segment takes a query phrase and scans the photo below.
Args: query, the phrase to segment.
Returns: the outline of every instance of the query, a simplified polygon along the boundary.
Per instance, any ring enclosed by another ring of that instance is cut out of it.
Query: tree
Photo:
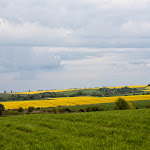
[[[129,109],[133,109],[134,108],[131,103],[122,98],[118,98],[115,103],[116,107],[116,109],[122,110]]]
[[[2,116],[3,112],[5,109],[4,105],[2,104],[0,104],[0,116]]]
[[[77,92],[77,96],[82,96],[83,94],[83,92],[81,90]]]
[[[21,107],[19,107],[18,112],[23,112],[25,110]]]
[[[33,107],[28,107],[28,112],[34,112],[32,111],[36,109]]]

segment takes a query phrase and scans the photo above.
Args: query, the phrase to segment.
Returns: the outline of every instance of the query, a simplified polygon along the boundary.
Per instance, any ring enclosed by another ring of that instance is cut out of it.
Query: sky
[[[12,90],[15,92],[19,91],[38,90],[60,89],[111,86],[142,85],[150,84],[150,14],[150,0],[94,0],[54,0],[4,0],[0,0],[0,92],[4,92],[5,89],[8,93]]]

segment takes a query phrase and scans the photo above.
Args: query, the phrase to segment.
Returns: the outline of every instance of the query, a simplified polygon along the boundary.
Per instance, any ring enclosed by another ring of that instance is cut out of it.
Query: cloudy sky
[[[0,0],[0,92],[13,90],[14,91],[40,90],[89,87],[112,86],[150,84],[150,20],[150,0],[77,0],[27,0]]]

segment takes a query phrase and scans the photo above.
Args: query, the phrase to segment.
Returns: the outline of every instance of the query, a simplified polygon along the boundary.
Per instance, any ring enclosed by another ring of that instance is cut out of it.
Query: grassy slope
[[[55,149],[76,150],[83,149],[87,150],[88,149],[92,150],[107,149],[116,149],[120,150],[125,149],[135,149],[144,150],[150,149],[150,113],[150,109],[141,109],[137,110],[113,111],[98,112],[86,113],[64,114],[38,114],[34,115],[14,116],[10,117],[0,118],[0,146],[2,150],[8,149],[12,150],[39,149],[46,149],[44,150]]]
[[[115,103],[101,103],[99,104],[82,105],[75,106],[61,107],[56,107],[57,110],[61,108],[70,108],[72,110],[78,111],[80,109],[85,109],[87,107],[97,106],[103,108],[105,110],[114,110],[115,106]],[[141,100],[137,101],[130,101],[135,108],[140,108],[138,109],[145,108],[149,105],[150,105],[150,100]],[[53,110],[53,108],[41,108],[44,109],[49,109]]]

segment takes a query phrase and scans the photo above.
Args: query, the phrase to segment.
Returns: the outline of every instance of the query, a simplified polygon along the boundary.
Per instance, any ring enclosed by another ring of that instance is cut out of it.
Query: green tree
[[[28,112],[34,112],[32,111],[36,109],[33,107],[28,107]]]
[[[83,94],[83,92],[82,91],[78,91],[77,94],[77,96],[82,96]]]
[[[18,112],[23,112],[25,110],[21,107],[19,107]]]
[[[0,104],[0,116],[2,116],[3,112],[5,109],[4,105],[2,104]]]
[[[134,108],[131,103],[122,98],[118,98],[115,103],[116,107],[115,109],[123,110],[128,109],[133,109]]]

